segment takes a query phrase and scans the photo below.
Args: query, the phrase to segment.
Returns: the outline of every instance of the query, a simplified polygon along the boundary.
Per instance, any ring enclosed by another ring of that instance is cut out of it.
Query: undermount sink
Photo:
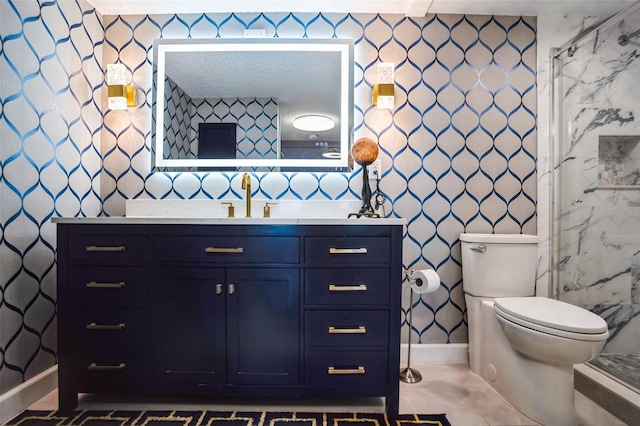
[[[233,203],[235,220],[245,219],[245,200],[213,200],[203,199],[193,200],[171,199],[158,200],[148,199],[126,200],[125,217],[148,218],[156,217],[167,218],[209,218],[228,219],[228,205],[223,203]],[[322,219],[347,218],[349,214],[358,212],[362,204],[359,200],[332,201],[326,200],[311,200],[307,201],[295,200],[279,200],[253,199],[251,205],[252,219],[262,219],[266,201],[270,203],[270,218]]]

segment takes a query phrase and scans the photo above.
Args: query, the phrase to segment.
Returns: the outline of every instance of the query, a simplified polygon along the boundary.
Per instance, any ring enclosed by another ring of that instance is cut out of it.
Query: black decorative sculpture
[[[362,168],[362,172],[363,186],[361,194],[363,203],[359,212],[349,214],[349,217],[353,216],[362,217],[381,217],[376,213],[375,213],[371,204],[371,196],[372,194],[369,182],[367,166],[372,164],[377,159],[379,150],[376,142],[369,138],[364,137],[357,140],[353,145],[351,151],[351,155],[355,163],[359,164]]]

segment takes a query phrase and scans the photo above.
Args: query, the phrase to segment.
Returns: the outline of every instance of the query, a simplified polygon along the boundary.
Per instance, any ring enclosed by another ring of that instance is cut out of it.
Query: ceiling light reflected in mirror
[[[299,129],[297,130],[316,132],[329,130],[334,128],[335,124],[331,118],[325,116],[317,115],[304,115],[296,118],[293,123],[294,128]]]

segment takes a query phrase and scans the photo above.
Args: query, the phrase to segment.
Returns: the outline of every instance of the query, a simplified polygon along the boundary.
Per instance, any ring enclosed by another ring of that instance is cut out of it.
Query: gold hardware
[[[242,189],[246,189],[246,217],[249,218],[251,217],[251,178],[249,174],[248,173],[244,173],[242,179]]]
[[[125,286],[125,282],[109,283],[88,282],[86,285],[87,288],[124,288]]]
[[[235,210],[234,206],[232,202],[221,202],[222,205],[228,205],[228,218],[234,218],[235,216]]]
[[[243,249],[242,247],[236,248],[230,248],[212,247],[208,247],[204,249],[206,253],[243,253]]]
[[[222,294],[223,289],[223,285],[221,283],[217,283],[219,284],[216,284],[216,294],[218,295]]]
[[[87,246],[86,249],[87,252],[124,252],[126,248],[126,246]]]
[[[274,202],[265,202],[265,205],[263,211],[263,217],[266,218],[270,218],[270,205],[275,205],[278,203]]]
[[[125,369],[126,365],[125,363],[120,363],[117,365],[99,365],[96,363],[91,363],[87,368],[88,371],[120,371]]]
[[[328,333],[331,334],[366,334],[366,327],[362,326],[358,326],[357,328],[337,328],[329,325],[328,329]]]
[[[125,328],[125,323],[121,323],[116,325],[103,325],[95,323],[91,323],[86,325],[86,329],[89,330],[124,330]]]
[[[233,295],[235,292],[235,285],[233,284],[229,284],[228,287],[228,293],[229,295]]]
[[[375,83],[373,90],[373,105],[377,107],[378,103],[379,97],[394,97],[394,84],[386,83]]]
[[[331,284],[329,286],[329,291],[364,291],[368,290],[366,284],[362,284],[354,286],[341,286],[337,285]]]
[[[355,369],[344,369],[336,368],[332,366],[328,366],[328,374],[331,375],[339,375],[343,374],[346,375],[361,374],[365,374],[365,367],[363,366],[359,366]]]
[[[335,248],[331,247],[329,250],[330,254],[367,254],[368,251],[367,248],[347,248],[343,249],[339,248]]]

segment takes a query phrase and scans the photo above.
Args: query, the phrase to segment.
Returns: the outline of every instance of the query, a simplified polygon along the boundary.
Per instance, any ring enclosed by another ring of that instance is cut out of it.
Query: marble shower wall
[[[561,104],[562,123],[558,173],[556,177],[559,190],[556,199],[559,209],[557,235],[559,249],[556,263],[558,278],[557,292],[560,299],[596,312],[608,322],[612,334],[603,352],[636,353],[640,350],[640,227],[640,187],[634,187],[632,175],[636,174],[640,163],[633,160],[640,135],[640,81],[640,58],[638,54],[640,39],[636,38],[626,46],[621,46],[616,42],[621,33],[627,34],[640,28],[640,16],[628,18],[577,46],[573,56],[563,55],[561,63],[561,85],[563,98]],[[614,179],[626,175],[627,179]]]

